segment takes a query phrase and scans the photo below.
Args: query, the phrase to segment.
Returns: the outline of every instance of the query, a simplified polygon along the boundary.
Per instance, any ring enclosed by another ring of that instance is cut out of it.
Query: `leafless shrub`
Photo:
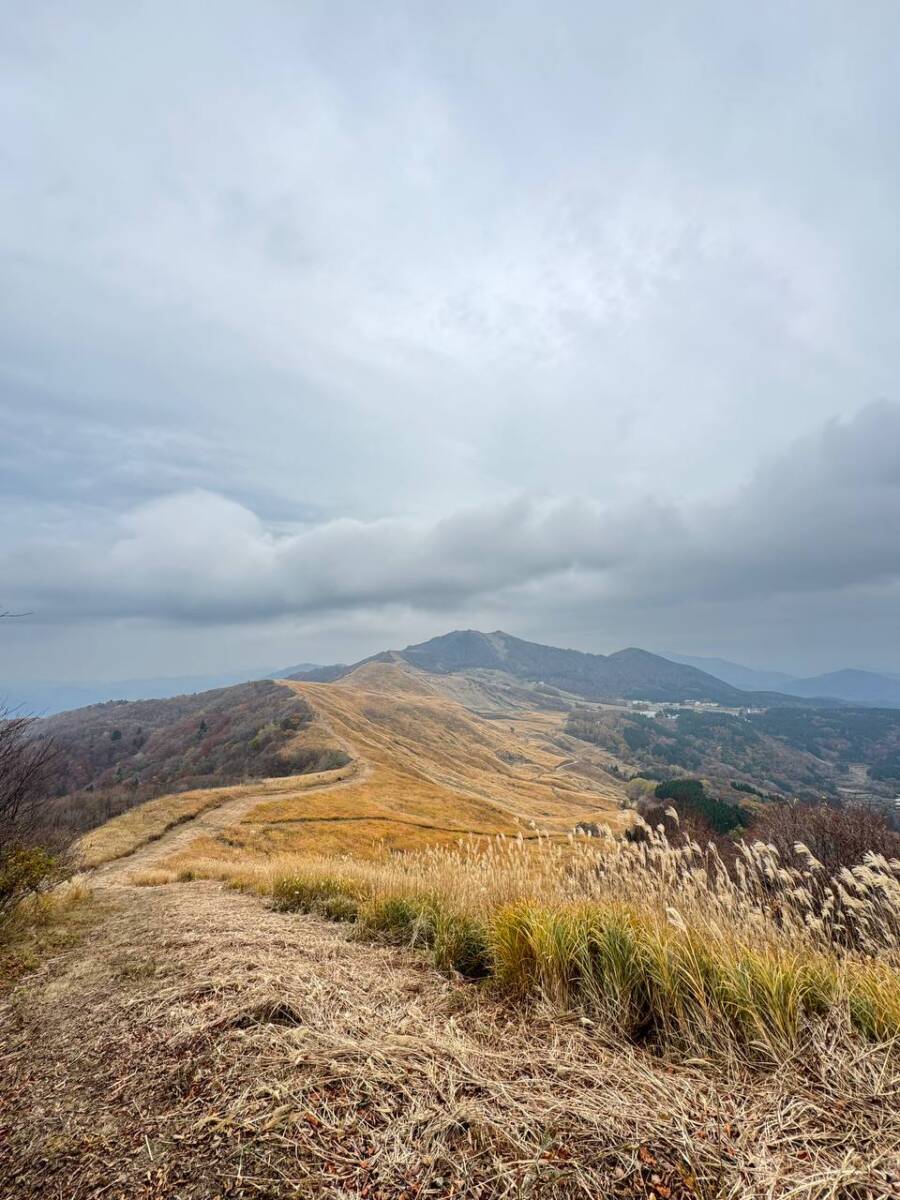
[[[888,857],[900,857],[900,834],[891,828],[889,815],[883,810],[862,803],[843,806],[780,803],[765,806],[755,822],[751,834],[756,839],[775,846],[782,859],[787,862],[797,861],[795,848],[798,843],[804,845],[829,874],[836,874],[843,868],[850,868],[863,861],[866,854],[873,853]]]
[[[47,775],[54,756],[54,748],[48,740],[31,736],[33,722],[29,718],[0,709],[0,919],[15,909],[23,899],[52,887],[67,875],[64,848],[58,839],[49,839],[42,817]]]

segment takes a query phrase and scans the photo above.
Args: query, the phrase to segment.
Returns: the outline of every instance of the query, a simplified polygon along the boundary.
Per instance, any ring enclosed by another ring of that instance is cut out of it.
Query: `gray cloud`
[[[427,609],[478,603],[514,606],[516,590],[538,588],[549,611],[560,591],[579,587],[584,603],[705,604],[795,594],[817,597],[854,587],[893,588],[900,576],[900,407],[883,404],[864,409],[852,423],[832,423],[763,467],[741,491],[721,501],[662,506],[647,502],[611,509],[583,499],[522,499],[463,510],[434,522],[400,518],[326,521],[289,532],[268,527],[252,511],[218,494],[202,491],[175,494],[140,505],[86,537],[37,539],[12,552],[1,565],[4,578],[15,581],[12,601],[52,617],[164,617],[175,621],[230,622],[402,604]]]
[[[896,412],[872,398],[897,394],[898,154],[892,115],[900,99],[900,12],[894,4],[761,4],[727,12],[711,1],[688,9],[587,4],[426,7],[397,3],[161,3],[129,9],[101,0],[71,9],[40,0],[8,14],[0,57],[0,499],[1,602],[33,606],[42,632],[3,643],[26,672],[63,659],[82,673],[85,622],[121,622],[92,652],[99,670],[153,642],[153,669],[194,670],[230,622],[229,647],[238,658],[343,656],[342,645],[434,631],[429,624],[493,621],[585,644],[714,636],[735,656],[797,643],[827,666],[889,653],[889,618],[861,622],[859,613],[880,614],[896,574]]]

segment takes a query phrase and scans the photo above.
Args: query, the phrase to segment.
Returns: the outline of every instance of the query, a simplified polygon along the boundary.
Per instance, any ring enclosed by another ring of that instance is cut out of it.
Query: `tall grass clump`
[[[275,876],[271,890],[274,907],[280,910],[313,913],[337,920],[356,921],[360,932],[391,943],[430,951],[438,968],[455,971],[469,979],[483,978],[492,973],[493,964],[487,925],[467,912],[454,909],[439,890],[433,893],[415,886],[380,887],[364,864],[343,860],[344,873],[335,873],[333,863],[311,860],[301,870]]]
[[[823,957],[774,945],[754,946],[727,935],[713,939],[679,920],[662,920],[651,912],[614,903],[582,903],[559,906],[524,902],[498,911],[493,921],[494,975],[500,987],[520,996],[540,995],[563,1007],[577,1006],[598,1017],[618,1033],[633,1040],[653,1039],[686,1050],[737,1044],[768,1056],[796,1045],[811,1018],[827,1015],[838,1000],[838,976]]]
[[[647,829],[644,841],[628,842],[601,830],[601,836],[555,841],[548,838],[499,838],[487,845],[473,841],[376,862],[348,859],[295,859],[272,883],[275,905],[356,922],[360,932],[428,952],[438,966],[473,979],[489,979],[494,988],[513,999],[581,1011],[620,1035],[701,1055],[740,1051],[751,1058],[777,1059],[801,1046],[814,1023],[826,1021],[852,1035],[884,1040],[900,1036],[900,861],[873,854],[832,876],[799,844],[791,862],[784,862],[773,845],[740,843],[737,861],[727,868],[714,846],[671,845],[660,831]]]
[[[333,920],[346,921],[355,921],[359,915],[360,903],[365,891],[351,881],[335,875],[326,875],[317,876],[311,875],[283,876],[275,878],[272,889],[273,906],[280,911],[296,911],[318,914]]]

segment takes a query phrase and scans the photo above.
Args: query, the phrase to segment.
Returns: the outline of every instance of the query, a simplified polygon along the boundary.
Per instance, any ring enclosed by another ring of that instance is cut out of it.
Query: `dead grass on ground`
[[[38,967],[46,957],[75,944],[100,917],[101,911],[89,886],[82,878],[76,878],[47,893],[26,900],[0,924],[0,993],[10,988],[21,975]]]
[[[886,1048],[849,1045],[823,1025],[800,1062],[787,1058],[771,1073],[750,1073],[734,1060],[718,1067],[666,1064],[604,1036],[602,1028],[534,1004],[515,1010],[431,970],[404,951],[361,944],[315,918],[283,915],[208,883],[134,891],[127,910],[112,914],[92,944],[92,958],[57,962],[24,982],[2,1016],[8,1035],[0,1070],[4,1140],[0,1149],[0,1196],[22,1200],[59,1194],[73,1200],[121,1194],[141,1200],[324,1196],[393,1200],[445,1197],[764,1197],[868,1200],[896,1193],[900,1079]]]
[[[192,866],[197,857],[211,858],[240,867],[249,863],[302,852],[331,856],[351,855],[361,860],[379,860],[397,853],[456,844],[461,835],[460,831],[433,829],[410,821],[361,818],[330,818],[305,820],[288,826],[257,823],[236,825],[215,839],[198,840],[192,846],[165,858],[161,865],[175,869]]]
[[[470,840],[451,850],[443,847],[376,860],[342,856],[276,854],[267,860],[222,861],[213,856],[185,857],[180,868],[188,877],[216,878],[272,898],[281,907],[355,922],[359,931],[428,951],[436,965],[475,978],[488,978],[514,1002],[537,997],[564,1011],[578,1008],[624,1039],[648,1040],[676,1055],[733,1056],[771,1064],[806,1043],[815,1024],[825,1021],[876,1041],[900,1038],[900,864],[875,857],[833,880],[820,879],[812,862],[805,872],[782,866],[772,846],[745,846],[737,876],[727,873],[713,848],[669,846],[662,835],[648,833],[649,842],[634,844],[613,838]]]
[[[165,795],[144,803],[116,817],[82,837],[77,844],[76,850],[82,867],[93,868],[129,855],[163,836],[176,827],[191,821],[205,813],[243,799],[256,797],[261,803],[289,794],[295,796],[313,788],[351,778],[357,768],[352,764],[335,770],[298,776],[277,777],[234,787],[203,789]]]

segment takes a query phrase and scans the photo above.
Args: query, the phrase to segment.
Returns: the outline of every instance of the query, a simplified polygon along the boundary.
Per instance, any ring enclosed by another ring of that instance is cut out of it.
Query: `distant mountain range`
[[[12,710],[31,715],[46,716],[113,700],[135,701],[153,699],[163,699],[203,692],[255,680],[284,678],[314,668],[315,664],[302,663],[274,672],[263,669],[230,673],[141,678],[115,681],[101,681],[85,683],[0,681],[0,702]]]
[[[306,662],[279,669],[76,684],[60,682],[30,683],[0,681],[0,703],[29,714],[48,715],[110,700],[145,700],[191,694],[259,679],[289,678],[323,682],[334,681],[367,662],[402,661],[436,675],[479,671],[501,672],[529,685],[542,685],[588,699],[699,700],[734,706],[833,702],[900,708],[900,677],[860,670],[842,670],[808,678],[796,678],[784,672],[756,670],[721,658],[652,653],[632,647],[606,656],[532,643],[500,631],[491,632],[455,631],[397,651],[385,651],[350,665],[319,666]]]
[[[637,648],[628,648],[610,655],[597,655],[525,641],[500,631],[490,633],[468,630],[453,632],[398,651],[386,651],[349,666],[339,665],[296,673],[289,677],[321,682],[334,681],[366,663],[400,661],[437,675],[477,671],[502,672],[516,679],[553,688],[587,699],[699,700],[737,707],[758,704],[796,704],[798,699],[765,690],[746,691],[689,664],[682,664]]]
[[[783,672],[756,670],[723,659],[680,655],[667,653],[666,657],[677,663],[694,667],[736,687],[747,689],[773,689],[789,695],[805,698],[828,698],[852,703],[890,707],[900,707],[900,676],[855,669],[845,669],[810,677],[795,678]]]
[[[663,656],[674,662],[694,667],[736,687],[746,690],[784,690],[783,686],[794,679],[790,674],[773,670],[758,670],[716,657],[686,656],[665,651]]]
[[[855,669],[845,669],[805,679],[794,680],[782,689],[790,694],[800,696],[810,696],[814,695],[840,699],[852,702],[893,707],[900,707],[900,679],[868,671]]]
[[[264,678],[279,679],[292,678],[297,674],[312,671],[318,669],[320,664],[307,662],[296,664],[293,666],[280,669],[274,672],[271,672],[259,677]]]

